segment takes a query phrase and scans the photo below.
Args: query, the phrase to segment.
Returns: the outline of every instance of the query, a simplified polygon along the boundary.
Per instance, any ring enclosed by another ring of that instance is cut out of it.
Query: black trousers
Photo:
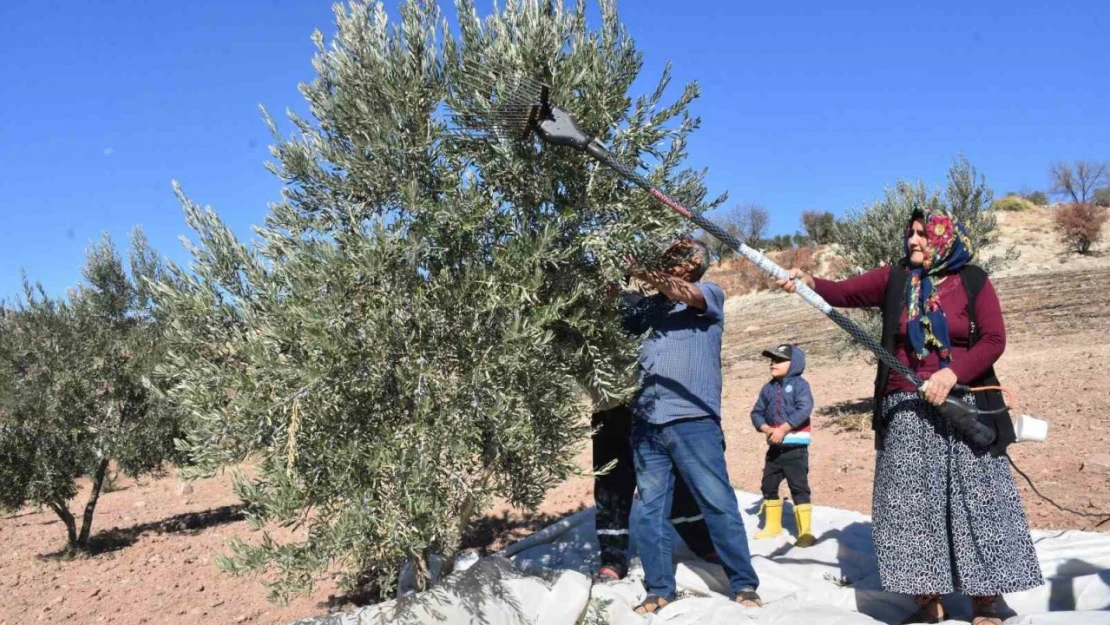
[[[765,500],[775,500],[780,499],[778,493],[780,484],[785,477],[795,505],[810,503],[810,489],[808,481],[808,446],[781,446],[771,445],[767,451],[761,487],[762,493]]]
[[[595,432],[592,439],[593,468],[597,471],[615,459],[618,463],[606,474],[595,477],[594,490],[597,536],[601,553],[601,565],[618,568],[622,575],[627,571],[629,542],[629,521],[636,484],[636,480],[631,443],[631,431],[634,417],[628,407],[622,406],[613,409],[594,413],[591,420]],[[708,528],[692,495],[680,477],[676,476],[674,496],[670,518],[679,536],[698,557],[715,562],[717,557],[710,538]]]

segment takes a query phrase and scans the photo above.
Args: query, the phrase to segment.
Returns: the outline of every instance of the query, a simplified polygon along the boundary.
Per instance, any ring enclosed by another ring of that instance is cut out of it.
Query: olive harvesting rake
[[[544,143],[583,152],[650,194],[660,203],[673,210],[753,263],[763,272],[780,280],[790,280],[787,270],[701,215],[690,210],[655,186],[631,168],[618,161],[600,141],[583,132],[570,114],[551,104],[551,87],[529,77],[512,73],[499,74],[478,66],[464,65],[459,88],[465,91],[462,95],[482,105],[453,110],[453,114],[458,134],[483,137],[497,141],[528,141],[534,135]],[[921,389],[924,383],[915,373],[881,346],[876,340],[844,314],[830,305],[800,279],[794,279],[795,290],[806,302],[819,310],[886,365],[912,382],[915,388]],[[989,447],[995,440],[994,429],[979,421],[978,416],[1004,412],[1005,407],[990,411],[977,409],[960,400],[959,396],[976,389],[957,384],[939,410],[969,442],[980,447]]]

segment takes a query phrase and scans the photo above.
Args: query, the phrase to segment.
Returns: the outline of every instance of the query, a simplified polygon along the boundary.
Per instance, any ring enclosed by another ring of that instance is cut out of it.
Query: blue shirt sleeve
[[[706,303],[706,309],[698,313],[701,316],[715,322],[724,320],[724,307],[725,295],[722,288],[715,283],[707,282],[696,283],[704,298]]]
[[[756,403],[751,413],[751,420],[753,425],[757,431],[764,425],[766,424],[765,412],[767,403],[764,394],[761,390]]]
[[[799,377],[792,381],[795,387],[794,396],[794,407],[787,416],[786,419],[792,428],[797,428],[809,420],[814,406],[814,401],[810,387],[807,381]]]

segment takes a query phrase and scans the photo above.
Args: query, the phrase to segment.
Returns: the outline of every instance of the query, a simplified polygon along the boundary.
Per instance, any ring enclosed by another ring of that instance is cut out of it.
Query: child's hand
[[[776,445],[780,445],[789,429],[790,429],[788,425],[784,424],[775,428],[768,437],[769,443]]]

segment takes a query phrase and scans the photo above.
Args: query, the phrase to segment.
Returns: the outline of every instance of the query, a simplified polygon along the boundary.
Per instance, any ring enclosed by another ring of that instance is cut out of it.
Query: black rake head
[[[584,150],[591,140],[589,136],[582,132],[569,114],[550,103],[551,90],[550,86],[518,72],[500,72],[468,63],[463,66],[455,93],[456,104],[451,109],[456,134],[471,138],[499,142],[526,141],[535,133],[544,142]]]

